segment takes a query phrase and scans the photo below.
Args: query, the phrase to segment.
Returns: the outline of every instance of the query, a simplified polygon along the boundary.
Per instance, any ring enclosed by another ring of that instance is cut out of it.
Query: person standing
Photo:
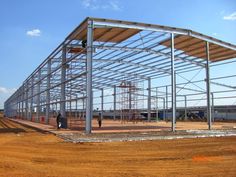
[[[99,114],[97,122],[98,121],[99,128],[101,128],[102,124],[102,114],[100,112]]]
[[[56,119],[57,125],[57,129],[60,129],[61,125],[61,113],[59,112]]]

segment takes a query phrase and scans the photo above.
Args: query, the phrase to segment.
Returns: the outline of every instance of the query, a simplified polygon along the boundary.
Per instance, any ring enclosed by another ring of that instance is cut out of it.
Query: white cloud
[[[233,20],[231,21],[236,20],[236,12],[234,12],[231,14],[223,17],[224,20]]]
[[[41,35],[41,31],[38,29],[32,29],[34,30],[30,30],[25,33],[29,36],[36,37],[37,37]]]
[[[11,89],[3,87],[0,87],[0,94],[12,94],[17,90],[15,88]]]
[[[114,10],[118,11],[122,9],[121,8],[118,3],[117,1],[110,1],[109,3],[111,8]]]
[[[116,11],[120,11],[122,8],[120,6],[119,2],[115,0],[82,0],[81,2],[83,7],[87,9],[96,10],[104,10],[108,9]]]
[[[211,34],[214,36],[218,36],[218,34],[216,33]]]

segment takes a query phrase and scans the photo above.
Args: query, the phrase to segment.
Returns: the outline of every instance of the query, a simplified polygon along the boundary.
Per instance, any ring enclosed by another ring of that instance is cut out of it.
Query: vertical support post
[[[214,122],[215,117],[214,116],[215,112],[214,114],[214,93],[212,91],[211,96],[212,94],[212,122]]]
[[[166,121],[168,117],[167,118],[168,108],[168,86],[166,86],[166,96],[165,100],[166,98],[166,104],[165,115]]]
[[[128,117],[130,121],[132,117],[132,110],[131,112],[132,108],[132,83],[130,80],[129,85],[128,92],[129,96],[128,94],[129,99],[128,97],[129,105],[129,116]]]
[[[78,114],[78,99],[76,95],[75,109],[75,116],[77,120]]]
[[[22,91],[21,95],[22,93],[22,99],[21,97],[22,101],[22,119],[24,119],[24,111],[25,113],[24,108],[24,86],[22,86],[22,88],[21,93]]]
[[[147,109],[148,115],[148,121],[151,121],[151,78],[148,78],[148,98],[147,102],[148,100],[147,105],[147,107],[148,111]]]
[[[25,87],[23,83],[22,88],[22,106],[23,114],[23,118],[24,120],[26,116],[25,111]]]
[[[41,109],[40,104],[40,90],[41,76],[41,69],[39,69],[38,72],[38,77],[37,92],[37,105],[36,120],[34,121],[39,122],[40,120],[40,113]]]
[[[176,91],[175,87],[176,89],[175,71],[175,66],[174,49],[174,35],[175,34],[171,33],[171,80],[172,96],[172,130],[174,133],[175,129],[176,113]]]
[[[115,121],[116,117],[116,86],[114,86],[114,100],[113,105],[114,103],[113,107],[114,109],[113,114],[113,118]]]
[[[211,97],[210,82],[210,70],[209,65],[210,61],[209,48],[209,44],[210,43],[206,42],[206,83],[207,99],[207,114],[208,128],[210,131],[211,127],[211,123],[212,125],[211,118],[212,118],[211,111]]]
[[[24,88],[25,87],[21,86],[21,118],[24,119]]]
[[[92,66],[93,48],[93,21],[89,20],[88,19],[87,34],[87,52],[86,69],[86,106],[86,125],[85,130],[87,134],[91,133],[92,124],[93,112],[93,103],[92,86]]]
[[[82,106],[82,117],[84,120],[86,115],[84,114],[86,114],[85,105],[86,98],[84,93],[83,93]]]
[[[66,99],[65,88],[66,87],[65,83],[66,77],[66,47],[67,46],[63,45],[62,54],[61,72],[61,91],[60,96],[61,94],[60,103],[60,112],[62,117],[65,118],[66,118],[66,101],[65,103]]]
[[[32,76],[31,81],[31,97],[30,110],[30,118],[32,122],[33,114],[33,98],[34,92],[33,94],[34,86],[34,76]]]
[[[51,83],[50,85],[51,71],[51,59],[49,59],[47,63],[47,86],[46,90],[47,88],[46,93],[46,118],[45,123],[48,124],[49,124],[50,110],[50,91]]]
[[[165,98],[163,98],[163,120],[166,120],[166,103],[165,105],[166,101],[165,103]]]
[[[17,94],[17,118],[20,117],[20,107],[19,100],[19,96]],[[5,113],[6,112],[8,111],[4,109]],[[5,101],[5,103],[7,107],[7,103]],[[4,106],[4,108],[5,108],[5,107]]]
[[[184,96],[185,102],[185,114],[184,119],[186,122],[187,118],[187,96],[186,95]]]
[[[104,105],[104,90],[102,87],[101,92],[101,119],[103,119]]]
[[[156,88],[156,121],[158,121],[158,88]]]
[[[25,88],[25,110],[26,114],[24,115],[26,115],[26,119],[29,120],[29,115],[28,102],[28,81],[27,81],[24,88]]]
[[[17,114],[17,118],[21,117],[20,116],[20,110],[19,97],[19,93],[17,93]],[[18,92],[20,90],[16,91]],[[6,105],[7,107],[7,102]]]

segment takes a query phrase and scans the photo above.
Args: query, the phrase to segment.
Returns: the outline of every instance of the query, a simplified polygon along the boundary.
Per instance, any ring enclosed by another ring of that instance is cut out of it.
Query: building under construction
[[[202,106],[201,109],[206,109],[204,116],[207,118],[208,128],[211,129],[212,119],[214,112],[214,105],[236,105],[236,89],[235,76],[232,72],[224,74],[219,68],[235,65],[236,45],[231,44],[191,30],[150,24],[97,18],[87,18],[65,38],[65,39],[32,73],[5,103],[4,108],[5,116],[25,119],[46,124],[54,124],[56,115],[60,112],[65,121],[67,127],[79,126],[90,134],[92,129],[92,119],[99,116],[123,121],[150,121],[159,117],[171,120],[172,124],[171,129],[175,131],[176,118],[187,116],[189,110],[197,106]]]

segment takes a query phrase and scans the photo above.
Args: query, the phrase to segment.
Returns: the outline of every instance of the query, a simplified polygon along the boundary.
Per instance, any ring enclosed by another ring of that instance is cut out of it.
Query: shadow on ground
[[[0,133],[25,133],[35,131],[41,133],[48,133],[40,129],[32,127],[19,123],[12,122],[11,120],[3,118],[0,118]]]

